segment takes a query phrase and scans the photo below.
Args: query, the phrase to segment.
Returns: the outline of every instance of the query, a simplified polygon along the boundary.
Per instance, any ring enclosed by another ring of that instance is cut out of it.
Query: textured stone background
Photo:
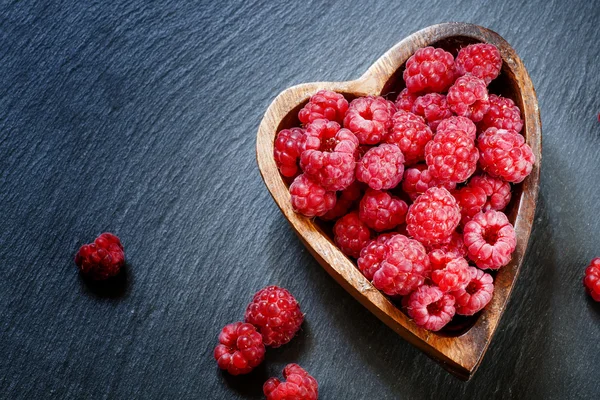
[[[332,2],[310,1],[284,3],[249,0],[240,3],[132,0],[119,2],[89,1],[1,1],[0,10],[0,398],[103,398],[258,399],[266,376],[278,375],[286,362],[299,362],[320,380],[321,399],[597,398],[600,391],[600,306],[589,301],[581,286],[583,268],[599,252],[600,215],[600,124],[595,116],[600,110],[600,4],[596,1],[479,2]],[[262,114],[275,95],[289,85],[316,80],[345,80],[358,77],[372,62],[403,37],[425,26],[444,21],[465,21],[487,26],[504,36],[521,55],[537,89],[544,128],[542,182],[535,227],[517,288],[481,368],[469,383],[460,382],[391,331],[339,287],[307,253],[274,204],[260,178],[255,161],[255,134]],[[233,378],[218,371],[211,356],[218,331],[225,324],[242,318],[245,305],[255,291],[268,284],[281,284],[295,293],[307,315],[303,331],[291,344],[269,352],[263,366],[247,377]],[[115,287],[91,285],[81,280],[72,260],[77,247],[104,231],[116,232],[125,244],[128,261],[126,274]]]

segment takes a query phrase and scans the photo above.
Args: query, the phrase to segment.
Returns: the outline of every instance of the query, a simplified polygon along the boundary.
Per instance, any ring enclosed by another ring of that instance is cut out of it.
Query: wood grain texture
[[[461,23],[443,23],[426,28],[409,36],[383,55],[358,80],[346,82],[322,82],[297,85],[284,91],[275,98],[267,110],[258,130],[256,151],[259,168],[267,187],[284,215],[313,256],[340,285],[398,334],[436,360],[446,369],[461,379],[469,379],[479,366],[493,336],[508,301],[523,261],[533,224],[539,185],[540,168],[542,156],[542,134],[537,97],[527,70],[513,48],[495,32],[476,25]],[[431,45],[444,48],[455,55],[460,47],[476,42],[490,43],[498,47],[503,59],[502,71],[490,91],[513,99],[522,111],[524,119],[523,133],[537,160],[532,171],[523,183],[513,187],[513,198],[506,212],[514,226],[517,238],[517,246],[510,263],[497,273],[495,279],[495,292],[492,300],[471,327],[457,335],[432,332],[418,327],[363,276],[353,262],[342,253],[315,221],[294,212],[289,199],[288,186],[280,174],[273,158],[274,142],[277,131],[298,125],[296,114],[312,94],[323,88],[355,97],[369,95],[393,95],[403,89],[401,75],[406,61],[417,49]]]

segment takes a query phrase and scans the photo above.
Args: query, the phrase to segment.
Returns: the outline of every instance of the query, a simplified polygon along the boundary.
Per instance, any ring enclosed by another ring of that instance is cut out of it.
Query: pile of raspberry
[[[521,183],[531,172],[535,163],[534,154],[521,133],[523,122],[520,108],[509,98],[489,93],[488,86],[501,72],[502,56],[494,45],[478,43],[461,48],[456,56],[440,48],[427,47],[420,49],[408,59],[403,75],[405,86],[393,102],[382,96],[358,97],[349,102],[342,94],[324,90],[318,91],[298,113],[299,126],[278,132],[274,145],[274,158],[281,173],[289,182],[290,201],[295,211],[307,217],[331,221],[334,241],[343,253],[356,260],[357,267],[374,286],[394,300],[399,299],[406,312],[418,326],[434,331],[442,329],[456,315],[475,315],[492,300],[494,285],[493,271],[508,265],[516,246],[515,230],[504,212],[510,201],[512,185]]]

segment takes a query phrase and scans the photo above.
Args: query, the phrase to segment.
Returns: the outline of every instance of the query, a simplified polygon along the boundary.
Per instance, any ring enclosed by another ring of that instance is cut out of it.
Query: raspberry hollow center
[[[430,315],[439,315],[441,312],[442,307],[441,306],[439,299],[438,301],[432,303],[427,306],[427,310]]]
[[[487,231],[483,234],[483,239],[489,244],[493,246],[494,245],[495,245],[498,239],[498,235],[497,231],[493,230],[494,231],[489,230],[485,230]]]
[[[324,152],[333,152],[338,142],[334,137],[333,137],[323,140],[321,145],[320,150]]]
[[[479,285],[477,281],[471,281],[467,286],[465,290],[469,295],[472,295],[478,292],[479,288]]]

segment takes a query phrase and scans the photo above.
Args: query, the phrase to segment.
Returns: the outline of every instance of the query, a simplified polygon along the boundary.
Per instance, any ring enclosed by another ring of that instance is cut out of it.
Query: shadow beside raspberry
[[[82,289],[86,294],[101,298],[114,299],[121,299],[127,297],[129,293],[132,279],[131,278],[130,266],[126,263],[121,269],[118,275],[108,279],[99,281],[91,279],[91,278],[81,273],[79,275],[81,285]]]
[[[258,396],[263,397],[263,384],[269,377],[266,364],[267,363],[263,362],[248,374],[235,376],[229,374],[227,371],[219,370],[220,375],[227,385],[229,387],[245,398],[248,397],[254,398]]]

